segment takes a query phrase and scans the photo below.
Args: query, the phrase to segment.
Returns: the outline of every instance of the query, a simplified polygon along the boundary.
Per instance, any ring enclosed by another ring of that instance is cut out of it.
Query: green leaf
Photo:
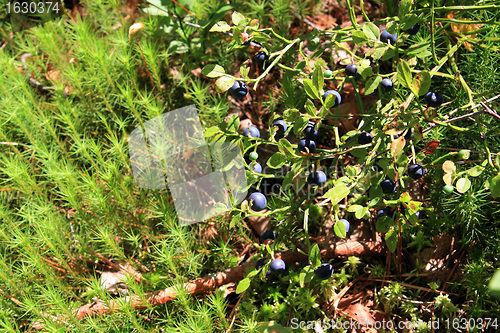
[[[471,181],[466,178],[461,178],[459,179],[458,179],[455,186],[458,192],[461,193],[465,193],[471,186]]]
[[[234,83],[235,79],[231,77],[225,76],[220,76],[216,81],[216,90],[220,93],[222,93],[226,91],[231,88]]]
[[[208,31],[213,32],[226,32],[230,30],[231,30],[231,28],[228,24],[227,22],[223,21],[219,21]]]
[[[341,238],[345,238],[346,236],[346,230],[345,226],[343,222],[339,220],[337,220],[334,225],[333,229],[335,234],[339,237]]]
[[[247,60],[243,62],[243,63],[240,67],[240,73],[243,78],[247,79],[249,78],[248,75],[250,69],[249,65],[249,61],[247,58]]]
[[[397,232],[392,226],[387,232],[385,235],[385,240],[389,251],[393,253],[396,250],[398,238]]]
[[[383,55],[387,53],[387,52],[390,48],[389,46],[384,44],[380,44],[374,49],[370,50],[367,52],[367,56],[371,56],[374,60],[379,60]]]
[[[426,94],[429,90],[431,85],[431,77],[428,71],[421,71],[421,72],[416,74],[412,81],[412,92],[417,96],[422,96]]]
[[[404,136],[400,136],[400,137],[396,139],[391,142],[391,146],[390,151],[392,156],[395,156],[399,154],[403,149],[405,145],[405,140]]]
[[[362,207],[362,208],[358,210],[355,212],[355,216],[357,219],[361,219],[369,212],[368,207]]]
[[[382,80],[382,77],[378,76],[373,76],[375,77],[370,77],[366,82],[365,86],[365,90],[364,95],[368,95],[374,92],[375,91]]]
[[[304,88],[308,96],[313,99],[318,99],[318,91],[314,85],[311,79],[305,79],[303,80]]]
[[[398,22],[393,20],[390,20],[386,25],[386,29],[389,33],[394,34],[396,34],[398,31]]]
[[[400,4],[399,5],[399,17],[402,18],[406,16],[410,11],[412,4],[413,0],[401,0]]]
[[[410,88],[412,83],[412,77],[409,65],[406,61],[401,59],[397,66],[397,73],[399,82],[406,88]]]
[[[202,74],[210,78],[220,77],[221,76],[225,74],[225,72],[224,68],[219,65],[215,64],[209,64],[211,65],[206,65],[202,70]]]
[[[377,232],[384,233],[386,233],[394,224],[394,219],[388,216],[381,216],[383,217],[379,217],[376,221],[376,228]]]
[[[324,83],[324,77],[323,70],[319,64],[317,63],[315,63],[313,74],[313,84],[316,88],[318,92],[319,91],[322,89],[323,89]]]
[[[311,262],[312,268],[316,268],[320,266],[321,264],[321,256],[318,244],[315,243],[312,247],[309,252],[309,261]]]
[[[316,110],[317,112],[315,105],[313,103],[310,99],[307,99],[306,104],[305,102],[305,107],[306,111],[310,116],[315,117],[316,115]]]
[[[377,40],[379,37],[380,31],[378,27],[373,23],[371,22],[367,22],[362,25],[362,29],[365,34],[369,39],[373,40]]]
[[[306,128],[309,120],[309,118],[305,116],[303,116],[296,119],[293,127],[293,131],[295,135],[299,136],[302,131]]]
[[[401,29],[403,30],[407,30],[409,29],[419,22],[419,19],[417,15],[413,14],[409,14],[408,16],[407,14],[401,22]]]
[[[498,175],[491,179],[490,182],[490,188],[491,194],[493,198],[497,198],[500,197],[500,174],[498,174]]]
[[[483,172],[485,168],[479,165],[477,165],[467,171],[467,174],[471,176],[472,177],[477,177]]]
[[[251,282],[249,278],[244,278],[239,282],[237,287],[236,289],[236,293],[239,294],[243,293],[243,292],[249,288]]]
[[[236,11],[235,10],[232,14],[232,20],[233,24],[238,26],[241,22],[244,25],[246,22],[246,18],[240,13]]]
[[[154,5],[143,9],[143,12],[150,15],[169,16],[168,9],[162,5],[160,0],[148,0],[147,2]]]
[[[308,265],[304,267],[299,274],[299,283],[301,287],[302,288],[313,279],[314,275],[314,269],[309,265]]]
[[[238,49],[243,47],[243,45],[239,42],[236,40],[232,40],[228,45],[226,50],[228,53],[233,51],[234,50]]]
[[[177,40],[173,40],[169,45],[168,50],[169,53],[173,53],[180,54],[186,53],[190,50],[189,49],[186,43],[182,41]]]
[[[242,218],[238,215],[235,215],[231,220],[230,224],[229,229],[232,229],[241,219]]]
[[[496,297],[500,297],[500,269],[498,269],[495,273],[491,279],[489,283],[489,290],[492,294],[498,296]]]
[[[407,204],[407,208],[414,212],[415,212],[419,211],[422,205],[422,202],[415,201],[411,201]]]
[[[291,145],[289,141],[285,138],[281,138],[278,142],[278,144],[280,151],[284,153],[286,155],[295,156],[293,147]]]
[[[361,159],[368,155],[367,154],[368,152],[366,148],[360,148],[356,149],[352,149],[350,153],[355,157],[359,159]]]
[[[233,116],[231,117],[227,123],[227,129],[232,132],[236,133],[239,131],[239,127],[240,121],[239,117],[237,114],[233,114]]]
[[[264,33],[258,32],[254,32],[256,33],[252,33],[251,36],[252,40],[258,43],[262,44],[267,43],[270,38],[270,36]]]
[[[277,169],[283,166],[286,162],[286,156],[283,154],[279,152],[278,152],[274,154],[268,159],[266,164],[270,167],[276,169]]]
[[[399,201],[403,203],[408,203],[411,199],[411,198],[408,192],[405,192],[400,195]]]
[[[283,117],[286,122],[290,123],[294,123],[295,121],[295,119],[301,115],[299,111],[297,109],[293,108],[292,109],[288,109],[283,112]]]
[[[268,321],[270,322],[261,322],[257,324],[256,328],[255,328],[257,333],[291,333],[293,332],[291,328],[290,327],[286,327],[286,328],[281,325],[280,324],[273,321]]]
[[[352,36],[354,43],[355,43],[359,45],[364,45],[369,39],[366,34],[362,31],[358,30],[356,30],[352,32]]]
[[[327,110],[333,107],[335,107],[334,106],[336,102],[336,96],[333,94],[329,94],[326,98],[324,102],[325,106],[326,106]]]
[[[349,165],[345,167],[346,175],[350,178],[354,178],[359,174],[361,170],[359,166],[353,166]]]
[[[347,210],[349,212],[355,212],[363,208],[363,206],[359,205],[352,205],[348,207]]]
[[[332,205],[333,204],[335,204],[346,197],[350,192],[349,188],[345,185],[343,184],[340,184],[336,185],[325,193],[323,197],[326,198],[331,198]]]
[[[386,60],[391,59],[395,56],[396,50],[395,48],[390,48],[382,55],[381,60]]]
[[[400,166],[404,166],[408,165],[409,161],[408,157],[406,155],[402,154],[400,155],[399,155],[396,161],[396,164]]]
[[[204,135],[207,138],[211,137],[216,134],[220,132],[220,128],[217,126],[213,126],[205,130]]]

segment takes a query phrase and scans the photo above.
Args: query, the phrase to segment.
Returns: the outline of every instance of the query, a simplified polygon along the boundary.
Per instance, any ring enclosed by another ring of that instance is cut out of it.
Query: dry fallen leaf
[[[475,31],[483,27],[483,24],[477,24],[479,23],[474,24],[460,23],[451,23],[450,26],[453,32],[460,34],[471,31]],[[464,42],[464,46],[467,50],[471,52],[473,48],[473,47],[470,43],[466,42]],[[459,12],[450,12],[447,16],[447,18],[452,19],[453,19],[455,14]],[[478,35],[476,34],[472,34],[467,37],[468,38],[475,40],[473,39]],[[469,21],[472,19],[468,18],[460,18],[460,20],[464,21]],[[461,38],[457,37],[456,37],[457,40]]]

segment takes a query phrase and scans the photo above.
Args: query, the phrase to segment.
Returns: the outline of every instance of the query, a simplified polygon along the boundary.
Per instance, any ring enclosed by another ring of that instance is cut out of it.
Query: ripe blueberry
[[[385,31],[382,31],[380,37],[380,41],[384,43],[387,43],[388,40],[391,35],[387,30],[383,30]]]
[[[260,270],[265,264],[266,263],[266,259],[264,258],[259,259],[256,263],[255,266],[256,271],[257,270]]]
[[[384,216],[392,217],[393,215],[393,211],[391,211],[389,207],[384,207],[386,208],[383,208],[377,212],[377,218],[380,218]]]
[[[315,141],[308,139],[301,139],[298,144],[299,151],[304,152],[314,153],[316,149],[316,145]]]
[[[257,162],[256,162],[254,167],[253,170],[254,172],[258,173],[262,173],[262,169],[263,171],[261,164]]]
[[[253,126],[250,126],[244,130],[244,136],[256,138],[260,138],[260,132],[257,127]]]
[[[260,241],[262,242],[268,239],[274,240],[276,238],[276,234],[273,231],[269,230],[265,230],[261,233],[260,237]]]
[[[436,108],[440,106],[443,102],[444,101],[443,96],[442,94],[436,91],[430,91],[425,94],[425,100],[427,104],[427,106]]]
[[[350,223],[345,219],[339,219],[339,221],[340,221],[344,224],[346,232],[346,234],[349,232],[350,228]]]
[[[380,41],[384,43],[386,43],[389,41],[392,43],[390,44],[395,44],[397,41],[397,34],[390,34],[387,30],[383,30],[380,36]]]
[[[278,120],[273,123],[274,128],[275,127],[277,127],[277,131],[275,133],[275,139],[278,140],[284,137],[287,129],[287,125],[285,121],[283,120]]]
[[[285,270],[286,266],[284,261],[281,259],[276,259],[272,261],[269,267],[270,267],[270,270],[273,274],[273,272],[277,272]]]
[[[380,185],[382,189],[383,193],[392,193],[396,191],[396,186],[395,182],[389,179],[386,179],[381,181]]]
[[[242,81],[235,81],[233,85],[229,90],[230,94],[236,99],[240,100],[244,98],[245,98],[248,92],[248,88],[246,84]]]
[[[333,90],[329,90],[325,92],[322,97],[323,101],[325,101],[328,95],[332,94],[334,95],[336,99],[334,107],[338,106],[341,102],[341,97],[339,93],[337,91]]]
[[[326,182],[327,178],[324,172],[322,171],[315,171],[308,174],[307,180],[308,184],[312,185],[313,186],[320,186]]]
[[[351,76],[355,76],[357,73],[358,72],[357,65],[353,63],[347,65],[345,71],[346,75]]]
[[[368,132],[362,132],[364,133],[360,133],[358,137],[358,144],[364,145],[362,144],[367,144],[371,143],[373,139],[372,135]]]
[[[412,130],[413,129],[409,128],[404,136],[405,140],[408,141],[413,140],[414,136],[413,135]]]
[[[303,132],[307,139],[314,139],[317,137],[318,133],[318,131],[314,129],[315,127],[315,123],[313,122],[309,122]]]
[[[250,153],[249,156],[250,160],[253,160],[254,161],[258,159],[258,153],[254,151]]]
[[[269,56],[263,51],[259,51],[255,56],[255,60],[259,67],[262,68],[265,62],[265,61],[269,59]]]
[[[380,83],[384,92],[389,92],[393,90],[393,82],[389,78],[385,78],[383,79],[382,79],[381,83]]]
[[[418,23],[416,24],[406,31],[410,35],[416,35],[418,33],[419,29],[420,28]]]
[[[314,272],[316,277],[320,280],[326,280],[330,278],[333,274],[334,270],[331,264],[327,263],[322,263]]]
[[[262,193],[258,192],[253,192],[249,197],[249,202],[252,201],[251,205],[251,209],[255,211],[259,211],[264,210],[267,204],[267,200],[265,196]]]
[[[415,180],[419,179],[424,176],[425,172],[425,168],[422,165],[418,164],[413,164],[408,167],[408,174],[411,178]]]
[[[379,158],[375,159],[375,160],[373,164],[373,168],[375,172],[379,172],[383,171],[382,167],[379,166],[379,164],[380,158]]]

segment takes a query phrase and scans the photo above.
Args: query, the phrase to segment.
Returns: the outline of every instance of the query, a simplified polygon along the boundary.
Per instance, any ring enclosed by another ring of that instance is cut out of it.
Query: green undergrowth
[[[1,332],[26,332],[37,321],[53,332],[194,332],[257,331],[257,322],[274,321],[290,327],[290,315],[319,320],[325,313],[321,305],[360,274],[383,275],[385,262],[364,262],[354,257],[335,260],[334,283],[313,281],[308,289],[300,287],[300,262],[287,276],[264,283],[253,281],[240,303],[228,302],[226,287],[206,296],[195,297],[182,293],[168,304],[137,310],[124,303],[118,312],[78,321],[70,311],[96,300],[109,301],[117,297],[102,290],[99,280],[102,272],[114,270],[109,263],[128,264],[143,275],[141,282],[127,279],[128,294],[140,295],[211,274],[237,265],[245,248],[259,242],[238,213],[222,215],[205,222],[181,228],[168,190],[145,190],[135,185],[128,152],[128,136],[135,128],[168,111],[195,104],[204,128],[219,126],[233,109],[226,95],[215,92],[213,82],[195,71],[215,62],[231,73],[238,73],[241,63],[255,54],[247,48],[226,52],[230,37],[215,36],[207,30],[218,21],[227,19],[234,10],[259,19],[261,27],[272,27],[281,37],[306,39],[313,36],[303,19],[322,12],[322,1],[251,1],[224,5],[212,0],[179,2],[189,8],[199,21],[190,18],[172,2],[163,2],[169,16],[146,15],[141,11],[135,20],[145,23],[144,29],[129,37],[130,18],[121,1],[85,1],[83,18],[56,17],[27,29],[13,31],[8,20],[2,20],[0,33],[2,37],[0,95],[0,326]],[[473,179],[470,191],[445,195],[442,165],[449,150],[439,149],[425,161],[438,161],[428,169],[427,178],[434,179],[427,189],[428,222],[406,228],[402,237],[418,250],[429,246],[431,237],[440,233],[453,233],[466,253],[458,269],[464,277],[449,284],[452,300],[432,297],[439,318],[458,314],[455,305],[473,318],[499,316],[498,300],[489,296],[486,283],[499,266],[500,214],[498,199],[493,201],[484,185],[497,171],[489,168]],[[436,115],[441,121],[473,112],[462,106],[500,95],[498,39],[500,35],[498,24],[485,24],[470,52],[462,48],[444,63],[447,76],[434,79],[433,86],[440,87],[447,103]],[[427,133],[426,140],[440,140],[440,147],[474,151],[469,160],[484,160],[485,147],[496,153],[500,152],[499,119],[484,114],[452,123],[471,130],[461,135],[455,128],[438,126]],[[308,97],[298,81],[283,73],[283,83],[266,82],[271,88],[260,101],[266,110],[261,119],[266,125],[271,116],[293,107],[302,107]],[[398,297],[419,302],[421,293],[401,288],[396,282],[379,287],[376,301],[391,315],[417,319],[423,310],[410,302],[402,304]],[[274,210],[289,204],[300,221],[286,220],[280,230],[302,241],[305,233],[300,227],[306,214],[292,196],[268,200]],[[445,21],[436,35],[434,55],[441,60],[455,44],[442,36],[450,32]],[[481,21],[498,21],[498,9],[470,10],[463,17]],[[311,230],[317,232],[324,221],[317,207],[310,207]],[[407,43],[432,43],[431,34],[427,26]],[[282,64],[294,67],[298,52],[283,55]],[[271,217],[275,226],[290,217],[282,211]],[[440,290],[441,286],[428,283],[416,277],[409,282]],[[417,61],[436,66],[432,54]],[[472,95],[455,79],[459,71]],[[332,70],[344,68],[323,55]],[[415,7],[423,11],[430,5],[424,0]],[[292,24],[299,31],[298,36],[288,36]],[[401,89],[399,99],[407,98],[411,91]],[[265,252],[264,247],[253,246],[251,253]],[[181,23],[182,19],[199,24],[199,28]],[[498,99],[490,103],[498,112],[500,104]],[[435,7],[444,7],[446,1],[435,1]],[[281,44],[272,44],[272,52],[279,51]],[[381,72],[392,65],[384,62]],[[426,143],[420,142],[416,149],[423,149]],[[217,235],[211,234],[211,227],[216,226]]]

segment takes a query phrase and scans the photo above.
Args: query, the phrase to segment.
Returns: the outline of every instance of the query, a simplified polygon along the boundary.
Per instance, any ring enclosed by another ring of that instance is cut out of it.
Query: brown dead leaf
[[[483,27],[483,24],[479,24],[477,23],[473,24],[461,23],[451,23],[450,26],[453,32],[458,33],[456,34],[461,34],[472,31],[475,31]],[[464,42],[464,46],[470,53],[473,49],[473,45],[467,42]],[[453,16],[459,12],[450,12],[447,16],[447,18],[452,19],[455,17]],[[473,35],[468,35],[467,39],[468,38],[473,39],[478,35],[476,34],[471,34]],[[468,18],[460,18],[460,20],[464,21],[469,21],[472,19]],[[459,37],[455,37],[458,41]]]
[[[56,69],[57,70],[49,70],[46,74],[46,79],[55,82],[60,82],[61,80],[61,71]]]

